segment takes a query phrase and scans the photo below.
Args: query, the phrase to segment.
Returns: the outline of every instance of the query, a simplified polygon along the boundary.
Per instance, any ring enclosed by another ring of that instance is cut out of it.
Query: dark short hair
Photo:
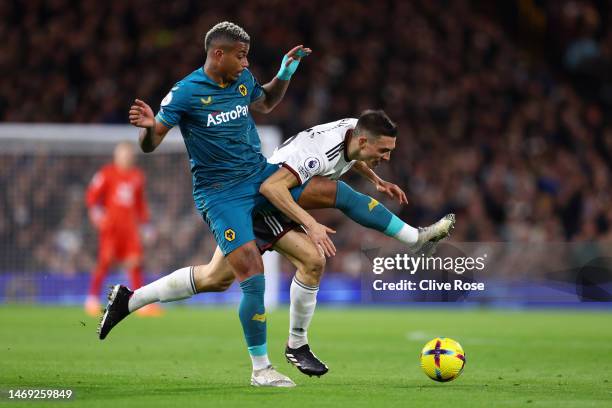
[[[383,110],[365,110],[360,116],[356,125],[355,130],[355,134],[367,133],[368,136],[377,137],[382,135],[396,137],[397,133],[397,126],[388,116]]]
[[[223,40],[232,42],[241,42],[249,44],[250,42],[250,37],[244,29],[233,23],[227,21],[223,21],[212,27],[207,33],[204,40],[205,46],[205,51],[208,51],[212,42],[218,40]]]

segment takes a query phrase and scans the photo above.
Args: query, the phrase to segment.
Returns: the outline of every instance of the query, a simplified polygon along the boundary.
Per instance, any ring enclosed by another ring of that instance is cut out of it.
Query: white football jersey
[[[272,156],[267,160],[271,163],[278,164],[282,163],[293,172],[302,184],[314,176],[318,175],[327,177],[336,180],[349,170],[354,164],[355,160],[348,161],[345,152],[345,142],[348,142],[347,135],[356,127],[357,119],[348,118],[337,121],[319,125],[303,131],[285,141],[282,145],[276,148]]]

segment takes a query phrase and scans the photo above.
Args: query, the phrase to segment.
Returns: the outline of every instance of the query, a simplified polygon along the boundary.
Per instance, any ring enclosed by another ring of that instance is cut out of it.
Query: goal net
[[[98,241],[97,234],[88,219],[85,203],[85,191],[93,175],[105,164],[112,161],[112,152],[115,145],[122,141],[137,141],[137,131],[131,126],[115,125],[2,124],[0,130],[0,302],[21,301],[75,303],[81,302],[87,291],[89,275],[95,265]],[[151,233],[144,236],[144,270],[150,280],[184,266],[207,263],[216,247],[213,236],[194,207],[188,159],[180,133],[174,128],[154,154],[137,156],[137,166],[144,171],[146,178],[146,195],[151,214]],[[273,307],[278,300],[278,287],[279,261],[276,253],[268,253],[264,256],[267,280],[267,304]],[[276,127],[259,127],[263,152],[268,156],[281,140],[280,132]],[[232,302],[238,298],[235,288],[228,293],[209,296],[203,301]],[[127,277],[118,270],[110,278],[126,282]]]

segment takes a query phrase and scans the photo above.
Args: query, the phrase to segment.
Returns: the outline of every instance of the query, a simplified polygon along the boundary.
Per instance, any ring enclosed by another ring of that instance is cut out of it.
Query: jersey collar
[[[232,83],[227,83],[223,86],[216,82],[207,75],[205,71],[204,66],[202,66],[199,70],[199,71],[202,76],[203,81],[209,84],[219,88],[224,89],[228,88],[231,84]]]
[[[343,152],[344,158],[347,163],[351,161],[348,156],[348,146],[351,140],[353,132],[353,129],[348,129],[345,134]]]

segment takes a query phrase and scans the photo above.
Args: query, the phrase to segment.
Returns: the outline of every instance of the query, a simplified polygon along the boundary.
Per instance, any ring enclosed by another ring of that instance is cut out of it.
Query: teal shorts
[[[255,239],[253,228],[253,214],[262,211],[276,210],[266,198],[259,193],[260,184],[280,168],[275,164],[267,164],[263,170],[256,175],[226,190],[206,194],[205,202],[195,202],[198,208],[213,234],[217,243],[225,256],[237,248]],[[290,189],[293,198],[297,202],[308,182]]]

